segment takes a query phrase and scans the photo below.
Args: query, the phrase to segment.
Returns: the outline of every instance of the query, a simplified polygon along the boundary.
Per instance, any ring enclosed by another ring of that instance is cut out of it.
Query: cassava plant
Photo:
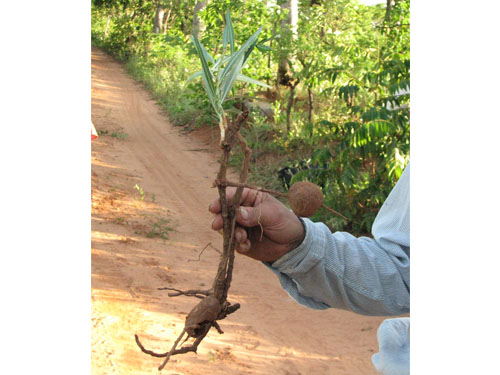
[[[202,77],[205,90],[208,98],[219,120],[220,134],[220,145],[222,152],[219,171],[216,179],[222,208],[223,226],[223,248],[217,272],[211,290],[194,290],[182,291],[171,288],[161,288],[175,291],[168,296],[186,295],[202,299],[186,317],[185,327],[169,351],[165,353],[156,353],[145,348],[141,343],[137,335],[135,335],[136,342],[142,351],[155,357],[164,357],[164,362],[160,365],[159,370],[163,369],[172,355],[198,351],[197,347],[213,326],[218,332],[223,333],[217,322],[238,309],[240,305],[230,303],[227,299],[228,292],[231,282],[234,259],[236,214],[243,187],[237,187],[232,205],[226,200],[226,182],[227,167],[232,148],[235,144],[239,144],[244,154],[244,161],[240,174],[240,184],[245,184],[247,179],[251,152],[239,131],[248,116],[248,112],[242,112],[232,121],[225,111],[223,105],[236,80],[267,86],[240,73],[250,54],[256,46],[258,37],[262,29],[258,29],[237,51],[235,50],[234,33],[229,12],[226,12],[226,23],[222,38],[222,52],[216,62],[195,35],[191,38],[201,62],[202,70],[189,78]],[[182,345],[190,338],[195,339],[192,344],[186,346]],[[177,348],[184,335],[188,335],[180,348]]]
[[[236,242],[235,238],[236,218],[239,208],[239,203],[244,187],[248,187],[274,194],[282,194],[265,189],[252,187],[246,184],[248,174],[251,152],[240,132],[240,128],[248,116],[248,111],[239,113],[232,121],[222,106],[234,84],[238,80],[260,85],[268,86],[240,73],[250,54],[256,46],[261,29],[257,30],[236,52],[234,42],[234,33],[229,12],[226,12],[226,22],[222,39],[222,52],[216,61],[213,58],[193,34],[192,39],[203,69],[189,78],[201,77],[209,100],[219,120],[221,156],[219,170],[214,184],[218,189],[223,221],[223,249],[215,278],[210,290],[191,290],[183,291],[168,287],[159,289],[170,290],[170,297],[182,295],[195,297],[201,300],[186,317],[184,328],[169,351],[164,353],[157,353],[145,348],[135,334],[135,341],[143,352],[156,357],[164,358],[159,370],[163,369],[171,356],[189,352],[196,352],[198,346],[213,326],[219,333],[223,333],[217,321],[225,318],[240,307],[239,303],[232,304],[227,300],[228,292],[231,283]],[[319,187],[304,186],[300,185],[292,186],[287,196],[295,212],[309,217],[322,204],[323,196]],[[238,182],[231,182],[226,179],[229,157],[234,146],[240,146],[244,159]],[[232,202],[228,202],[226,195],[226,186],[235,186],[236,190]],[[194,339],[193,343],[183,346],[188,339]],[[185,335],[184,341],[179,345]],[[316,194],[316,198],[310,198]]]

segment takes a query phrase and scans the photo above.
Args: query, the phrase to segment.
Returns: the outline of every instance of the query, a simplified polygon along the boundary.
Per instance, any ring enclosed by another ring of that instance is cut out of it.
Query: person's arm
[[[368,315],[397,315],[410,312],[410,254],[409,217],[410,213],[409,194],[409,165],[381,209],[374,223],[372,231],[374,239],[363,237],[357,238],[346,232],[332,233],[323,223],[314,223],[307,219],[302,219],[306,229],[305,239],[299,246],[272,263],[266,263],[278,277],[285,290],[298,302],[312,308],[321,309],[331,307],[345,309]]]
[[[332,307],[345,309],[368,315],[397,315],[409,312],[409,212],[409,166],[408,166],[378,214],[372,229],[373,239],[366,237],[357,238],[346,232],[332,233],[323,223],[314,223],[307,219],[300,219],[282,204],[267,194],[247,189],[243,191],[240,211],[237,217],[238,225],[236,229],[237,250],[243,254],[266,263],[279,278],[282,285],[289,294],[300,303],[312,308],[321,309]],[[213,230],[220,230],[222,226],[219,201],[215,200],[208,209],[216,215],[212,224]],[[228,196],[230,200],[235,192],[228,189]]]

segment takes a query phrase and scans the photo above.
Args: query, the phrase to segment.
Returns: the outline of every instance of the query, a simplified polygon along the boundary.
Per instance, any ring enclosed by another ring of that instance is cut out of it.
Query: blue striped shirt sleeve
[[[283,287],[297,302],[314,309],[338,308],[352,311],[361,314],[383,316],[404,314],[409,312],[410,305],[410,170],[409,163],[398,182],[391,192],[381,208],[373,224],[372,231],[373,238],[365,237],[356,237],[346,232],[336,232],[332,234],[328,227],[322,223],[315,223],[307,219],[302,218],[306,231],[306,236],[301,245],[267,266],[277,275]]]

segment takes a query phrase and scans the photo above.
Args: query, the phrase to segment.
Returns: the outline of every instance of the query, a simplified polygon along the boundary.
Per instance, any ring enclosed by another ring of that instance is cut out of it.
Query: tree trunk
[[[166,34],[168,23],[170,16],[171,12],[171,8],[169,8],[167,12],[165,14],[162,21],[162,27],[161,27],[163,34]]]
[[[107,36],[109,25],[111,17],[111,15],[108,15],[107,20],[107,21],[104,33],[104,38],[108,37]]]
[[[287,124],[286,122],[287,137],[289,133],[291,126],[291,112],[293,105],[294,96],[295,92],[295,87],[291,86],[290,87],[290,94],[287,107],[286,110],[286,118]]]
[[[385,20],[388,24],[389,22],[391,17],[391,13],[392,9],[393,0],[386,0],[386,7]]]
[[[158,4],[154,20],[153,33],[161,33],[162,23],[165,11],[165,10],[162,4]]]
[[[193,15],[192,33],[199,39],[199,33],[204,31],[204,26],[200,19],[198,15],[198,12],[202,10],[206,7],[207,3],[207,0],[200,1],[198,0],[195,5]]]
[[[287,128],[287,137],[291,129],[291,113],[293,106],[294,102],[295,90],[299,82],[298,78],[294,83],[290,82],[288,86],[289,86],[290,90],[290,94],[286,110]]]
[[[297,0],[288,0],[280,6],[282,12],[287,12],[288,16],[282,21],[281,28],[283,33],[286,34],[290,31],[292,35],[292,39],[296,39],[297,35],[298,8],[298,4]],[[290,78],[289,61],[291,58],[285,51],[281,56],[279,62],[278,68],[277,79],[278,84],[284,85],[288,85]]]

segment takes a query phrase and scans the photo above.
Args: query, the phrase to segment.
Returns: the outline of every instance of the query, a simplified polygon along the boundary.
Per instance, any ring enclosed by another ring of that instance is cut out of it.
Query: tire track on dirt
[[[110,74],[109,80],[122,89],[120,91],[120,100],[129,104],[124,112],[119,113],[120,123],[132,142],[125,143],[131,153],[141,164],[143,169],[149,172],[151,180],[161,187],[164,196],[168,198],[169,206],[174,212],[186,214],[192,217],[199,216],[200,207],[205,208],[201,205],[206,203],[206,199],[200,199],[199,193],[194,189],[195,185],[206,184],[202,176],[215,175],[214,171],[206,171],[211,168],[206,165],[200,166],[203,161],[198,157],[193,157],[187,149],[190,145],[190,141],[185,139],[179,140],[180,136],[171,130],[166,134],[165,130],[158,129],[158,124],[165,124],[165,118],[158,113],[158,108],[144,91],[137,91],[137,84],[128,77],[124,76],[117,70]],[[195,226],[197,230],[201,229],[197,221],[192,221],[190,225]]]

